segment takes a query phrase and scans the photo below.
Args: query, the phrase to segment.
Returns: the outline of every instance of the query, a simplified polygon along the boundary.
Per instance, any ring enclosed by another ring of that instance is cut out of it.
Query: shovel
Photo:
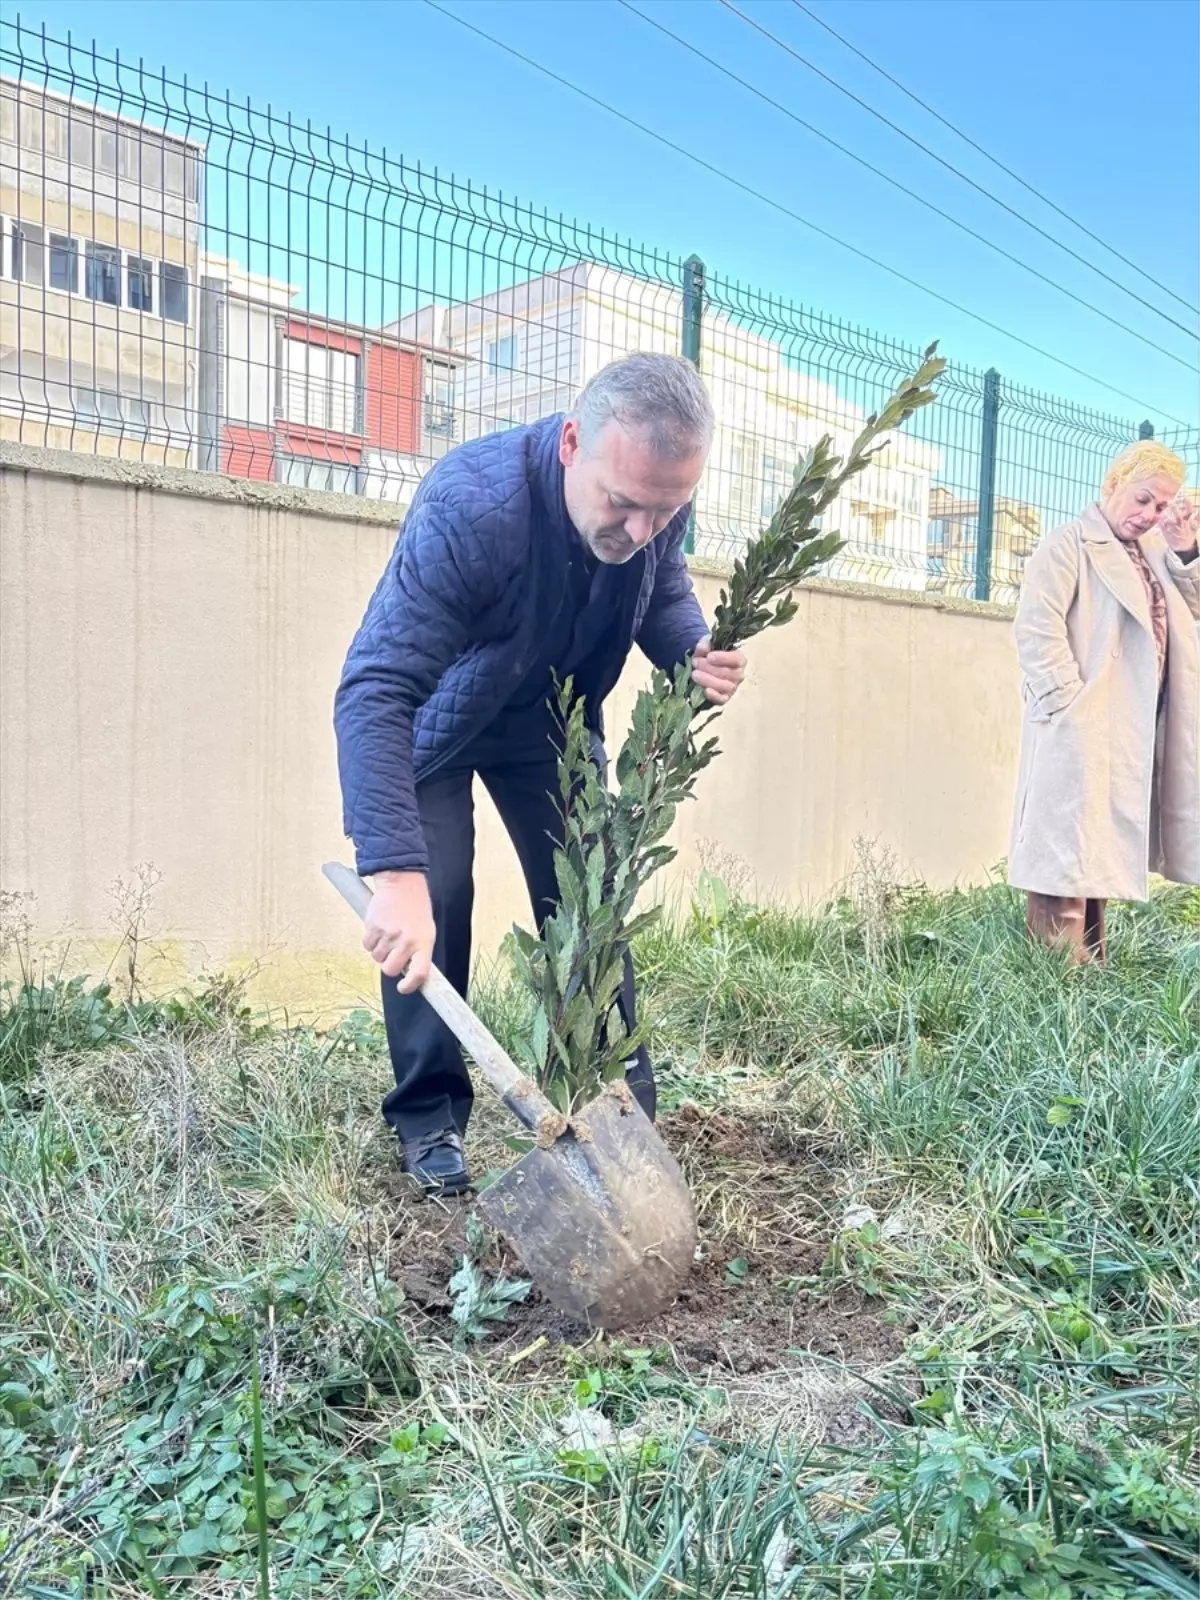
[[[530,1077],[522,1073],[435,966],[421,992],[512,1113],[535,1138],[535,1147],[477,1197],[477,1210],[508,1242],[545,1297],[574,1320],[609,1330],[649,1321],[674,1300],[693,1263],[698,1234],[691,1198],[679,1167],[623,1081],[612,1083],[568,1119],[556,1110]],[[353,871],[339,864],[326,864],[323,873],[360,917],[365,917],[372,891]]]

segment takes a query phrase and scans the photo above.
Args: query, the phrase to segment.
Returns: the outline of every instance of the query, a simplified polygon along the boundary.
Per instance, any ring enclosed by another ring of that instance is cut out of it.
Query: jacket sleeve
[[[1037,548],[1025,568],[1015,622],[1016,648],[1034,718],[1043,721],[1070,704],[1083,687],[1082,673],[1070,647],[1066,617],[1078,590],[1080,553],[1078,541],[1067,528],[1052,534]]]
[[[1200,621],[1200,560],[1193,554],[1190,559],[1186,559],[1177,551],[1167,546],[1165,554],[1167,569],[1193,616]]]
[[[357,868],[362,875],[385,870],[427,870],[428,860],[416,799],[413,772],[413,732],[415,717],[447,669],[469,646],[474,618],[491,602],[495,579],[488,566],[486,543],[442,504],[414,505],[349,651],[336,697],[334,714],[345,831],[355,844]]]
[[[695,594],[683,551],[688,519],[685,512],[680,514],[679,526],[663,532],[664,547],[657,560],[652,594],[637,635],[637,644],[654,665],[670,672],[690,654],[709,631]]]

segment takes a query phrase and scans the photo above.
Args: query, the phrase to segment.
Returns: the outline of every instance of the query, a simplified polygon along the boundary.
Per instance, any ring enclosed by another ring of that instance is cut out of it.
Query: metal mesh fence
[[[402,508],[432,463],[460,442],[563,410],[602,364],[633,349],[683,353],[698,361],[718,414],[712,456],[695,505],[695,552],[726,557],[760,529],[789,485],[796,458],[828,430],[843,444],[918,360],[920,353],[656,252],[248,106],[5,21],[0,41],[0,437],[394,501]],[[1036,540],[1091,499],[1110,455],[1139,433],[1139,426],[951,365],[935,407],[920,414],[834,508],[830,521],[848,542],[833,575],[913,589],[1011,599]],[[1195,429],[1162,434],[1197,467]]]

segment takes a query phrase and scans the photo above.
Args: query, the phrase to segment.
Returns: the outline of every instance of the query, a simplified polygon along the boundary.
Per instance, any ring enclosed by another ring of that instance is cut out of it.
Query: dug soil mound
[[[659,1120],[659,1129],[684,1168],[696,1203],[701,1239],[700,1259],[674,1306],[652,1322],[625,1335],[640,1346],[670,1346],[677,1363],[700,1381],[726,1381],[810,1365],[874,1372],[901,1357],[908,1326],[886,1302],[870,1297],[854,1284],[823,1278],[821,1270],[842,1222],[837,1172],[804,1140],[768,1120],[742,1118],[687,1105]],[[449,1279],[465,1250],[469,1202],[419,1201],[407,1179],[396,1178],[390,1187],[400,1207],[390,1247],[390,1271],[425,1330],[451,1336]],[[561,1366],[564,1347],[581,1347],[595,1336],[592,1330],[567,1318],[533,1289],[525,1302],[516,1304],[479,1353],[484,1359],[507,1363],[519,1355],[525,1375],[541,1366]],[[499,1242],[479,1262],[485,1271],[520,1276],[520,1265]]]

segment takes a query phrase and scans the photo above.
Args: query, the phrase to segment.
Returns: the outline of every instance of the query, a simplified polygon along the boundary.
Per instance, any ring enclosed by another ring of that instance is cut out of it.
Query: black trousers
[[[402,1139],[411,1139],[451,1125],[466,1131],[473,1098],[472,1084],[454,1036],[420,994],[399,995],[395,979],[382,978],[383,1013],[396,1086],[383,1100],[383,1116]],[[434,960],[460,995],[466,995],[470,970],[475,836],[471,767],[441,772],[417,788],[417,796],[429,859],[428,880],[436,929]],[[555,762],[536,759],[480,768],[479,775],[495,804],[519,857],[538,929],[559,903],[553,853],[563,834]],[[643,1046],[631,1060],[626,1073],[629,1086],[650,1118],[655,1115],[656,1091],[648,1054]],[[620,1008],[628,1027],[634,1026],[635,1010],[632,962],[627,958]]]

